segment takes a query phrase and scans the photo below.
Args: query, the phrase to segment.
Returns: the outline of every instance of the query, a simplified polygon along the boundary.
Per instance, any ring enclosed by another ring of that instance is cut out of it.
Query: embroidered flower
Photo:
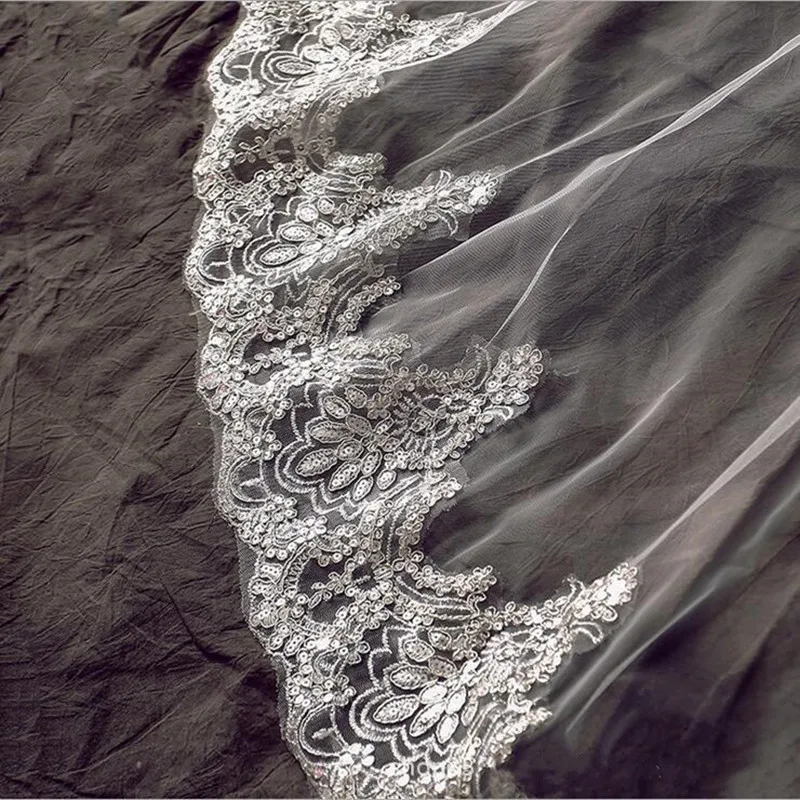
[[[367,767],[372,766],[375,762],[375,748],[373,744],[356,743],[348,745],[344,752],[340,755],[338,761],[341,766],[352,766]]]
[[[461,365],[449,371],[404,363],[412,342],[403,334],[376,338],[353,335],[370,305],[400,288],[390,269],[401,246],[417,237],[461,235],[470,216],[493,200],[499,174],[479,172],[458,176],[440,169],[415,188],[386,186],[383,155],[339,153],[334,131],[346,107],[379,91],[383,72],[451,53],[477,39],[503,18],[503,12],[478,18],[453,13],[419,21],[393,12],[389,3],[316,0],[245,0],[248,11],[231,42],[219,51],[208,71],[215,117],[196,166],[196,190],[206,209],[186,265],[186,279],[211,327],[201,357],[199,385],[222,432],[217,485],[219,505],[240,536],[245,574],[252,566],[246,600],[250,624],[282,676],[288,742],[322,795],[329,798],[467,796],[476,771],[502,755],[519,732],[547,715],[522,694],[535,681],[545,682],[582,633],[597,642],[635,587],[635,569],[625,566],[587,586],[574,581],[568,592],[537,607],[486,607],[486,592],[494,580],[489,567],[450,575],[431,566],[417,545],[434,507],[461,487],[445,466],[460,457],[478,435],[522,410],[543,369],[541,352],[527,345],[504,352],[476,346]]]
[[[390,433],[391,424],[386,422],[373,425],[367,418],[365,411],[368,404],[368,396],[356,386],[346,386],[343,397],[331,394],[321,398],[320,407],[323,415],[306,425],[306,435],[314,442],[328,446],[311,450],[298,463],[296,469],[301,476],[309,478],[329,473],[326,483],[329,492],[338,492],[349,488],[349,496],[353,502],[359,502],[371,492],[376,482],[381,489],[386,489],[394,482],[395,474],[389,470],[380,471],[386,455],[396,449],[400,442]]]

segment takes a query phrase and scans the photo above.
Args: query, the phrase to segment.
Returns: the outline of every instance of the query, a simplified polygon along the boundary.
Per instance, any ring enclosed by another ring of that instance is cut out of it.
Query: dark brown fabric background
[[[0,745],[0,796],[301,796],[307,793],[302,772],[280,742],[273,676],[242,619],[235,545],[211,498],[213,444],[208,417],[193,388],[198,326],[180,276],[198,206],[192,195],[191,171],[207,110],[202,71],[211,53],[236,23],[236,4],[120,3],[3,4],[0,13],[3,241],[2,484],[2,741]]]
[[[237,19],[233,3],[6,3],[0,6],[0,231],[2,235],[2,424],[0,579],[0,796],[116,797],[207,796],[301,797],[309,794],[302,773],[280,740],[274,677],[241,617],[235,540],[216,512],[211,498],[213,445],[208,418],[194,389],[196,321],[180,275],[199,204],[192,198],[191,171],[207,110],[202,69]],[[797,579],[797,539],[730,605],[707,610],[649,653],[640,669],[621,681],[632,702],[630,717],[609,724],[601,749],[568,751],[557,729],[518,750],[511,765],[527,794],[542,796],[799,796],[800,708],[797,646],[800,604],[785,588]],[[759,641],[733,687],[727,687],[711,728],[670,712],[670,696],[712,682],[728,641]],[[766,637],[759,626],[763,604],[778,621]],[[623,15],[598,14],[598,24],[635,17],[633,8]],[[798,461],[783,481],[797,481]]]

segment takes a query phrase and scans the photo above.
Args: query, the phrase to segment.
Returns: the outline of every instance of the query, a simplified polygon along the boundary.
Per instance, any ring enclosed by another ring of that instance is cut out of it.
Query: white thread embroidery
[[[431,509],[461,488],[453,467],[474,439],[523,410],[543,370],[542,352],[528,345],[497,353],[482,345],[472,346],[461,366],[447,372],[409,363],[410,340],[402,335],[369,340],[354,333],[366,308],[400,288],[388,271],[400,246],[418,236],[458,236],[469,218],[492,200],[500,180],[495,173],[437,173],[412,190],[384,185],[382,156],[339,153],[333,132],[344,108],[378,91],[382,73],[464,48],[502,20],[502,12],[480,22],[455,13],[425,22],[394,14],[386,2],[248,1],[246,15],[208,70],[215,116],[195,169],[197,193],[205,207],[186,266],[186,280],[210,326],[201,354],[199,386],[218,425],[221,442],[217,486],[219,508],[254,554],[255,566],[248,588],[249,624],[282,675],[285,738],[321,795],[332,798],[470,796],[482,771],[505,757],[519,733],[544,722],[550,713],[535,696],[582,636],[597,644],[636,586],[636,569],[625,564],[587,586],[572,578],[565,593],[539,605],[488,606],[485,595],[495,580],[490,567],[449,575],[427,562],[417,544]]]

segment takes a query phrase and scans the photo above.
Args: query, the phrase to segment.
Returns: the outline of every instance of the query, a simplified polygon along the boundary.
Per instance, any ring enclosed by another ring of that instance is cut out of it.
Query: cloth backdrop
[[[423,20],[463,11],[478,20],[513,11],[476,41],[454,52],[385,74],[380,92],[345,109],[336,131],[343,152],[383,154],[386,180],[400,188],[418,186],[434,171],[496,170],[502,177],[497,196],[456,238],[431,238],[402,250],[396,269],[403,291],[368,315],[364,335],[410,334],[420,361],[449,368],[475,337],[505,350],[532,341],[548,353],[548,372],[527,411],[472,446],[463,459],[464,489],[428,525],[422,545],[434,563],[450,571],[493,565],[502,598],[534,603],[552,595],[570,573],[591,581],[626,560],[640,567],[640,590],[608,643],[571,661],[549,700],[555,717],[547,729],[518,743],[506,768],[525,797],[795,796],[800,792],[797,654],[800,394],[798,120],[800,92],[800,12],[793,3],[414,3],[399,9]],[[234,3],[5,3],[0,7],[2,307],[2,602],[0,792],[3,796],[310,796],[310,787],[280,738],[276,678],[242,617],[236,541],[213,505],[214,440],[195,382],[198,321],[181,276],[200,205],[192,194],[192,170],[210,108],[203,72],[241,14]]]

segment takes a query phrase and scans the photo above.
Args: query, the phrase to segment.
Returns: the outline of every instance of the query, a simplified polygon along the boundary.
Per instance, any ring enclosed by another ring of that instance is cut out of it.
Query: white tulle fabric
[[[480,15],[444,14],[416,20],[383,2],[249,2],[238,29],[208,69],[215,117],[196,165],[196,190],[205,207],[184,273],[205,320],[198,381],[218,432],[217,497],[241,544],[248,622],[281,675],[284,736],[315,787],[325,797],[424,797],[478,795],[480,775],[503,759],[519,734],[547,721],[546,684],[577,646],[598,643],[636,588],[636,569],[626,563],[587,585],[571,577],[563,591],[542,604],[493,603],[486,598],[495,579],[490,565],[456,573],[438,570],[419,547],[428,519],[452,499],[466,478],[458,462],[475,439],[526,411],[533,391],[546,372],[547,355],[529,343],[501,350],[475,339],[458,365],[447,370],[420,363],[414,331],[376,336],[358,334],[364,312],[401,288],[393,272],[399,254],[414,240],[464,237],[471,216],[491,204],[502,178],[502,168],[455,174],[442,167],[418,184],[401,189],[384,181],[382,154],[341,152],[333,133],[345,109],[381,91],[382,75],[446,56],[479,40],[526,4],[510,3]]]

